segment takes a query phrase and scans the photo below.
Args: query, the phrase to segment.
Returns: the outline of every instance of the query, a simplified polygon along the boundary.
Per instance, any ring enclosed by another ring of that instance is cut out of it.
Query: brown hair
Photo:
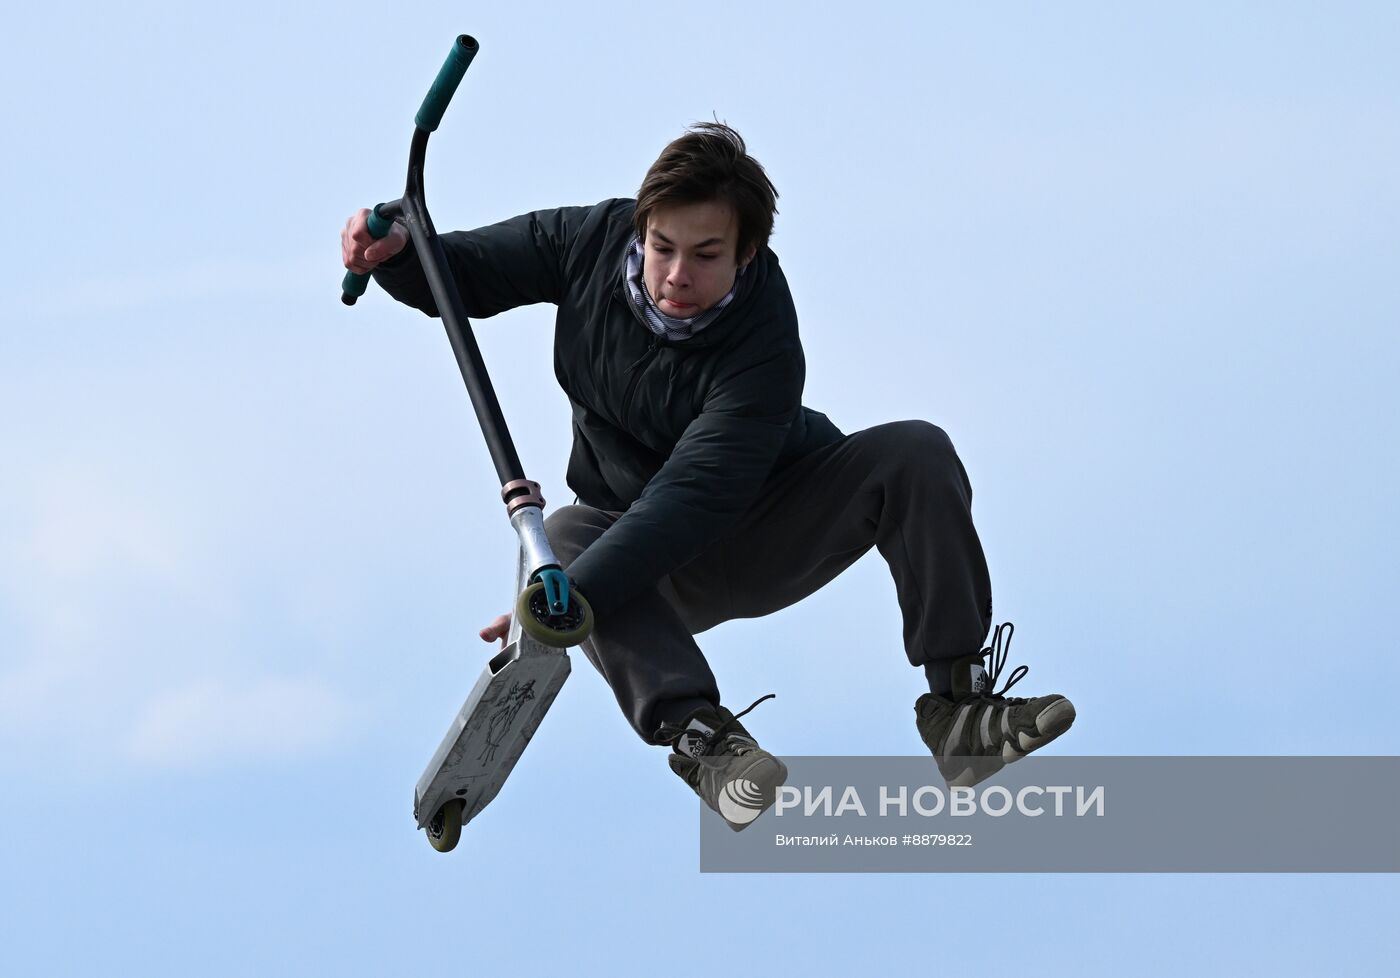
[[[751,249],[766,246],[772,231],[778,193],[760,163],[747,153],[745,142],[735,130],[720,122],[702,122],[691,125],[685,134],[669,144],[648,170],[637,196],[634,224],[638,237],[644,240],[650,215],[658,208],[670,205],[723,201],[731,206],[738,220],[738,243],[736,257],[741,258]]]

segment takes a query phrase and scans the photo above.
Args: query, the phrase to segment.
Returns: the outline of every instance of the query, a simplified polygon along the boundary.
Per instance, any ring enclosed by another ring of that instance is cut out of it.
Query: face
[[[738,269],[753,259],[753,248],[745,256],[737,256],[738,222],[731,206],[718,200],[693,204],[679,204],[657,209],[649,215],[644,250],[644,279],[651,296],[664,314],[677,318],[691,318],[711,308],[727,294],[734,285]]]

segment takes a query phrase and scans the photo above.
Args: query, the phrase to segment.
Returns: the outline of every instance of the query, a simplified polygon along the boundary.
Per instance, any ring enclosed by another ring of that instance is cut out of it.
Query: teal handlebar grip
[[[354,305],[357,299],[366,292],[371,275],[347,271],[342,282],[342,302],[347,305]],[[394,221],[384,218],[379,211],[385,205],[379,204],[372,210],[367,219],[368,229],[373,238],[380,239],[388,235],[393,226]]]
[[[427,132],[434,132],[440,123],[445,110],[452,98],[468,67],[479,50],[478,42],[470,35],[459,35],[415,117],[415,123],[418,128]]]

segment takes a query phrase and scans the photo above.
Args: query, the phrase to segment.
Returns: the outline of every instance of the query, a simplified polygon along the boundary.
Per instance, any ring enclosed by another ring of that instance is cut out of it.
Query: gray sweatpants
[[[608,683],[633,728],[649,744],[670,703],[703,700],[715,706],[721,702],[715,678],[693,636],[729,619],[766,616],[818,591],[875,545],[890,567],[902,615],[905,650],[911,665],[922,666],[976,653],[991,623],[991,589],[984,556],[971,517],[971,487],[948,436],[938,427],[918,420],[886,424],[855,433],[794,463],[769,479],[751,510],[713,546],[598,622],[583,650]],[[622,515],[575,504],[559,509],[546,519],[546,532],[564,569]]]

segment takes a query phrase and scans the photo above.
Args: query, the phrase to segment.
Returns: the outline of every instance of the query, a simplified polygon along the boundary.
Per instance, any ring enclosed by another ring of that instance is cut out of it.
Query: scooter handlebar
[[[464,34],[457,37],[448,56],[439,71],[415,118],[415,125],[423,132],[435,131],[460,82],[479,49],[478,43],[473,37]],[[347,271],[342,284],[342,303],[353,306],[367,288],[370,276]],[[388,234],[393,222],[380,215],[381,204],[374,209],[368,220],[369,231],[374,238],[381,238]]]

